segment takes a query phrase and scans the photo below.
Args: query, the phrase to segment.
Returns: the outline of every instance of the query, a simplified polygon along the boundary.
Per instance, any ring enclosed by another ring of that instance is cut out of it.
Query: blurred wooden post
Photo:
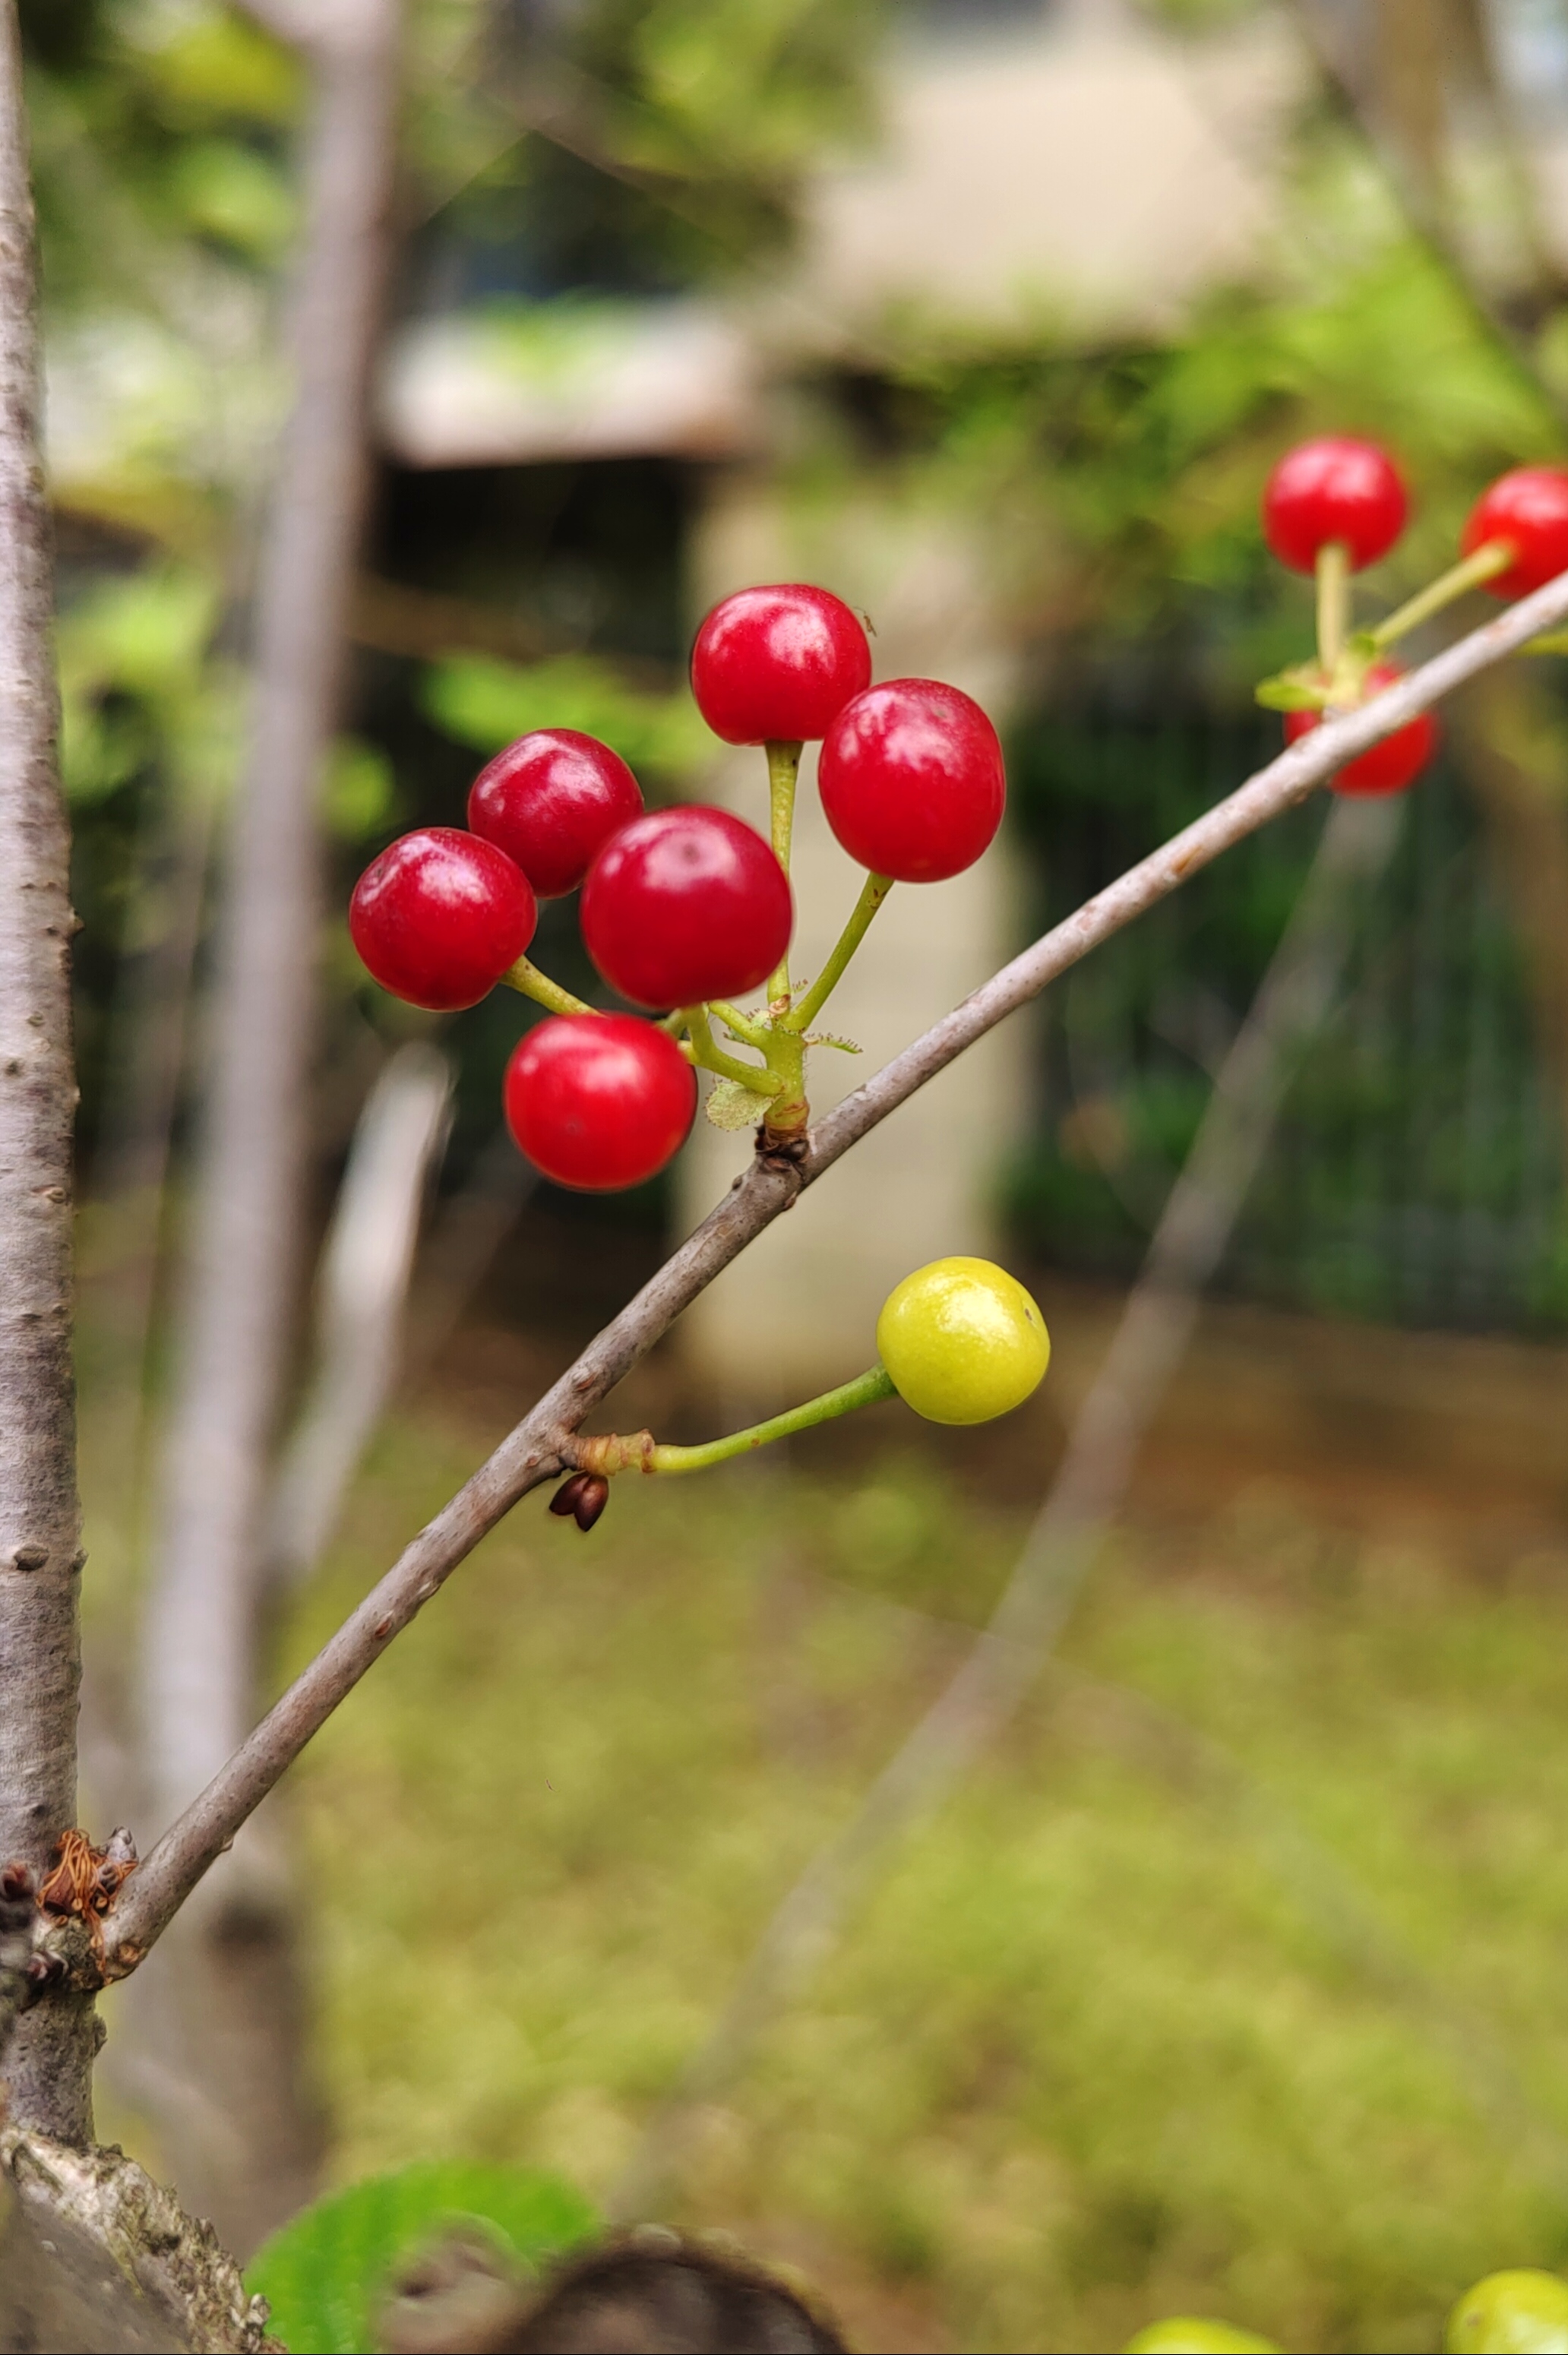
[[[993,1036],[864,1142],[828,1186],[812,1191],[691,1307],[682,1340],[696,1375],[720,1392],[763,1404],[842,1379],[869,1360],[876,1314],[888,1290],[908,1271],[939,1255],[995,1248],[991,1195],[1017,1120],[1027,1070],[1028,1028],[1016,1025]],[[700,607],[751,580],[820,581],[869,615],[877,678],[931,674],[964,687],[1004,724],[1016,671],[985,585],[981,543],[948,515],[901,513],[870,497],[825,518],[787,511],[779,488],[733,478],[711,505],[696,546]],[[860,1056],[817,1049],[809,1070],[814,1107],[825,1110],[975,986],[1015,944],[1013,865],[1004,840],[976,868],[942,886],[896,888],[818,1027],[859,1042]],[[794,871],[798,915],[791,973],[805,977],[816,971],[854,901],[862,876],[829,834],[815,788],[816,747],[808,747],[798,805]],[[679,1210],[683,1228],[703,1216],[752,1155],[751,1135],[721,1135],[701,1119],[679,1166]],[[698,789],[765,828],[767,803],[763,755],[747,750],[729,755]]]

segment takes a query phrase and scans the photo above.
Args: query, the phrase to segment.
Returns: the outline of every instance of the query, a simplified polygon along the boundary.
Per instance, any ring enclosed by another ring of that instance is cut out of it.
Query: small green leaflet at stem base
[[[707,1098],[705,1111],[708,1121],[717,1128],[725,1131],[741,1131],[752,1128],[765,1118],[773,1099],[769,1095],[745,1087],[734,1080],[721,1077],[717,1080]]]
[[[1285,712],[1324,709],[1328,699],[1328,693],[1323,685],[1310,686],[1298,680],[1286,672],[1260,682],[1254,691],[1254,701],[1264,708]]]
[[[806,1047],[825,1046],[849,1054],[859,1055],[864,1051],[859,1044],[848,1037],[817,1031],[805,1033],[802,1043]]]
[[[593,2208],[571,2184],[548,2173],[467,2161],[427,2161],[368,2179],[306,2208],[264,2243],[246,2271],[246,2288],[268,2298],[272,2310],[269,2330],[294,2355],[371,2355],[378,2343],[377,2326],[394,2271],[453,2226],[479,2222],[528,2269],[595,2235],[601,2225]]]

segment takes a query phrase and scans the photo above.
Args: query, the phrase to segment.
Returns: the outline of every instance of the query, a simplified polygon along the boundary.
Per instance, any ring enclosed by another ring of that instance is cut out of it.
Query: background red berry
[[[1509,569],[1486,584],[1495,595],[1516,598],[1541,587],[1568,567],[1568,470],[1546,465],[1515,469],[1494,483],[1473,508],[1462,536],[1462,550],[1467,557],[1489,541],[1507,540],[1516,552]]]
[[[1431,712],[1424,713],[1347,763],[1328,781],[1332,791],[1351,795],[1389,794],[1408,788],[1433,760],[1441,740],[1437,724]],[[1285,714],[1285,730],[1287,744],[1296,742],[1319,726],[1325,714],[1317,711],[1296,711]],[[1392,665],[1381,664],[1371,666],[1365,684],[1367,699],[1395,682],[1403,674]]]
[[[823,589],[796,584],[750,588],[726,599],[709,613],[697,634],[691,659],[692,689],[705,721],[723,741],[736,744],[819,740],[848,700],[870,682],[870,652],[864,626],[848,606]]]
[[[554,1182],[581,1190],[610,1190],[639,1184],[663,1168],[683,1143],[693,1122],[697,1100],[696,1074],[669,1034],[635,1017],[584,1015],[546,1018],[523,1037],[509,1061],[504,1086],[505,1114],[512,1135],[527,1157]]]
[[[613,832],[641,814],[644,800],[629,765],[607,745],[581,731],[564,729],[533,731],[506,748],[483,769],[470,791],[467,808],[469,828],[500,848],[521,868],[540,900],[563,896],[580,885],[593,858]]]
[[[460,829],[439,827],[411,832],[393,843],[367,868],[352,895],[348,922],[355,947],[372,976],[394,996],[431,1010],[452,1011],[476,1004],[528,946],[538,920],[535,895],[524,872],[496,847]]]
[[[649,1008],[675,1007],[746,993],[765,979],[784,954],[793,927],[793,901],[788,880],[770,847],[753,828],[724,810],[702,805],[685,805],[644,815],[613,837],[589,871],[580,905],[582,936],[597,970],[623,996]]]
[[[1280,460],[1268,479],[1263,499],[1263,526],[1273,554],[1290,568],[1311,574],[1321,548],[1336,539],[1348,546],[1352,570],[1371,565],[1390,550],[1403,531],[1408,514],[1407,494],[1391,458],[1377,444],[1348,437],[1324,437],[1299,445]]]
[[[828,822],[842,847],[863,867],[902,881],[934,882],[956,875],[980,857],[996,834],[1005,808],[1006,786],[1002,751],[995,729],[980,706],[956,687],[931,680],[901,678],[869,688],[844,709],[825,740],[819,763],[819,787]]]

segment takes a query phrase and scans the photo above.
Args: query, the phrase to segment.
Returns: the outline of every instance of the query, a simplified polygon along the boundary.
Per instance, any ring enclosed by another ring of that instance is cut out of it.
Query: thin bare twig
[[[275,39],[303,51],[323,57],[349,50],[363,42],[372,29],[378,0],[239,0],[243,11]]]
[[[321,1263],[317,1370],[283,1459],[273,1497],[267,1556],[271,1577],[286,1586],[300,1583],[313,1571],[340,1514],[343,1499],[398,1372],[401,1325],[427,1182],[448,1130],[452,1079],[450,1065],[436,1049],[410,1043],[389,1059],[361,1114]]]
[[[1442,653],[1358,711],[1328,720],[1024,952],[846,1099],[813,1130],[800,1162],[760,1155],[721,1203],[582,1354],[424,1529],[155,1847],[121,1897],[107,1930],[107,1961],[112,1977],[132,1971],[239,1828],[343,1699],[480,1540],[521,1497],[571,1463],[572,1435],[586,1416],[728,1263],[857,1141],[990,1029],[1098,944],[1169,894],[1226,849],[1301,801],[1329,773],[1455,688],[1568,616],[1568,572]]]

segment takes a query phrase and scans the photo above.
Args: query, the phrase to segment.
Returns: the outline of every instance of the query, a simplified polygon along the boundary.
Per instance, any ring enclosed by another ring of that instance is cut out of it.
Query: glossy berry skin
[[[1350,761],[1328,780],[1331,791],[1349,795],[1379,795],[1398,793],[1410,787],[1435,757],[1440,740],[1438,723],[1427,711]],[[1311,710],[1286,713],[1284,723],[1287,743],[1294,743],[1320,726],[1324,714]],[[1402,675],[1392,665],[1373,665],[1367,674],[1364,700],[1394,683]]]
[[[1515,552],[1509,567],[1485,584],[1496,595],[1512,598],[1530,593],[1568,568],[1568,469],[1546,466],[1519,468],[1500,477],[1480,498],[1467,522],[1462,538],[1462,551],[1467,557],[1488,542],[1509,541]]]
[[[453,1011],[476,1004],[528,946],[536,928],[537,906],[533,890],[519,868],[496,847],[458,828],[434,827],[411,832],[389,845],[363,873],[350,900],[349,928],[355,947],[372,976],[394,996],[430,1010]]]
[[[468,826],[514,859],[542,900],[564,896],[578,887],[597,853],[614,832],[642,814],[643,797],[630,767],[610,747],[580,731],[563,729],[534,731],[508,746],[485,767],[471,788],[467,807]]]
[[[1275,2341],[1218,2319],[1176,2316],[1147,2326],[1128,2341],[1125,2355],[1280,2355]]]
[[[828,822],[840,845],[867,869],[906,882],[936,882],[962,872],[982,855],[999,827],[1005,806],[1007,778],[997,732],[979,705],[955,687],[927,679],[899,679],[869,688],[843,709],[825,740],[819,763],[819,790]]]
[[[1336,539],[1348,546],[1351,570],[1359,570],[1383,557],[1397,541],[1407,519],[1408,501],[1403,482],[1386,453],[1371,442],[1347,437],[1324,437],[1299,445],[1280,460],[1268,479],[1263,500],[1263,526],[1272,553],[1293,570],[1312,574],[1321,548]]]
[[[1449,2318],[1445,2341],[1446,2355],[1568,2355],[1568,2282],[1546,2271],[1522,2268],[1500,2271],[1480,2280],[1457,2302]]]
[[[793,901],[788,879],[770,847],[754,829],[725,810],[693,804],[647,814],[613,836],[589,872],[581,900],[581,934],[595,966],[614,989],[635,1004],[654,1010],[743,995],[765,979],[785,954],[793,926]]]
[[[697,1102],[696,1074],[670,1035],[633,1016],[575,1015],[546,1018],[523,1037],[507,1065],[503,1101],[508,1127],[521,1150],[549,1179],[576,1190],[606,1191],[635,1186],[658,1173],[677,1151],[692,1125]]]
[[[709,613],[698,633],[690,662],[694,697],[709,727],[724,741],[736,745],[819,741],[845,704],[870,682],[871,659],[865,626],[847,604],[825,590],[799,583],[750,588],[725,599]]]
[[[877,1326],[878,1356],[900,1395],[922,1417],[944,1424],[976,1424],[1012,1410],[1030,1395],[1045,1375],[1051,1348],[1040,1309],[1016,1278],[990,1262],[955,1256],[931,1263],[905,1278],[885,1301]]]

